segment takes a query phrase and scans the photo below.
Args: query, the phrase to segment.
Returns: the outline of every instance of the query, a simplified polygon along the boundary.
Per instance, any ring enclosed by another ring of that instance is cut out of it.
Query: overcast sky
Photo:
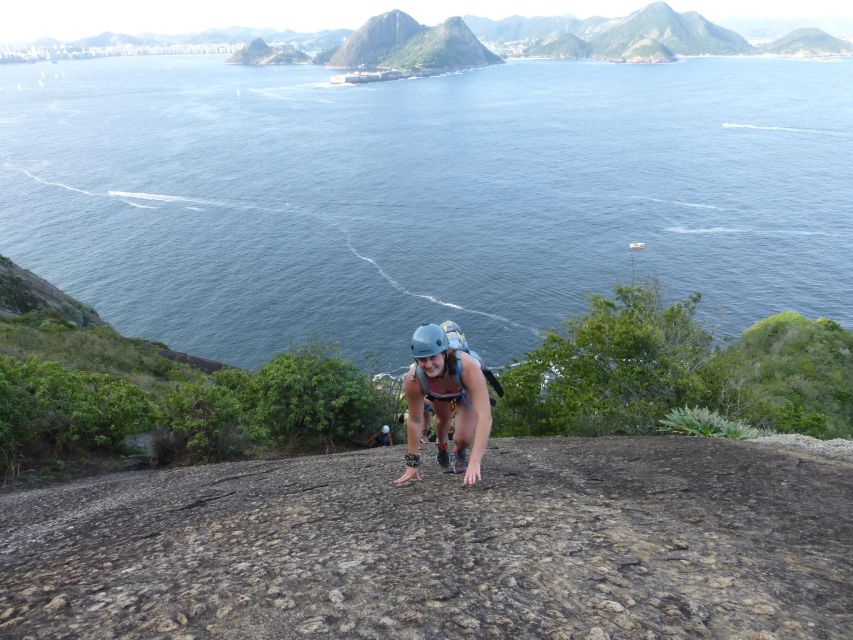
[[[573,15],[580,18],[594,16],[615,17],[624,16],[648,4],[647,0],[407,0],[358,0],[349,2],[324,0],[297,1],[241,0],[229,2],[209,0],[13,0],[5,4],[4,19],[0,24],[0,42],[22,42],[47,37],[70,40],[109,31],[133,35],[141,33],[186,33],[233,26],[262,27],[310,32],[328,28],[358,28],[370,17],[396,8],[405,11],[422,24],[434,25],[453,15],[474,15],[497,19],[514,15],[537,16]],[[853,0],[804,0],[797,2],[782,0],[670,0],[669,5],[678,12],[697,11],[713,22],[735,16],[784,19],[791,18],[829,16],[853,18]]]

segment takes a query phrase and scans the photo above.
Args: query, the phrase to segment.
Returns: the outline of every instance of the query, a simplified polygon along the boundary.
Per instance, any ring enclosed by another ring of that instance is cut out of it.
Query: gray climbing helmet
[[[443,329],[438,324],[425,324],[418,327],[413,334],[411,342],[411,348],[413,357],[418,358],[423,358],[432,356],[447,350],[449,347],[448,339]]]

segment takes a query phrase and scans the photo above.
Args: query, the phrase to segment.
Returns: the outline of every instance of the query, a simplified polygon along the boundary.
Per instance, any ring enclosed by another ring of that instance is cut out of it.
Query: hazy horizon
[[[509,0],[486,1],[480,0],[437,0],[428,4],[413,1],[369,0],[351,6],[321,1],[298,7],[272,7],[256,0],[247,0],[238,5],[210,6],[197,0],[178,3],[155,0],[130,6],[106,0],[85,0],[74,4],[50,0],[35,4],[15,6],[13,18],[0,24],[0,43],[30,42],[42,38],[76,40],[108,31],[130,35],[199,33],[209,30],[240,27],[281,31],[314,32],[326,29],[356,29],[373,16],[395,9],[403,10],[422,24],[433,25],[453,15],[470,15],[498,20],[515,15],[528,17],[570,15],[580,18],[599,16],[611,18],[625,16],[651,3],[642,1],[612,0],[562,2],[551,0],[533,0],[522,3]],[[853,4],[841,5],[835,1],[818,0],[784,8],[767,0],[672,0],[666,3],[678,12],[696,11],[713,22],[749,18],[759,20],[853,20]]]

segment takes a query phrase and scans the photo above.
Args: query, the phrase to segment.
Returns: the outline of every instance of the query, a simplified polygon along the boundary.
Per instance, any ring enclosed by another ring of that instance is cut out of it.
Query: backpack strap
[[[417,380],[420,384],[423,395],[433,400],[443,400],[451,398],[444,398],[433,395],[430,389],[428,378],[422,368],[415,362],[415,370],[412,377],[413,380]],[[467,394],[462,382],[462,371],[461,358],[457,357],[455,371],[450,373],[450,381],[461,390],[458,396],[454,395],[453,398],[461,397],[465,406],[469,406],[469,402],[467,399]]]
[[[451,375],[451,379],[454,384],[464,391],[464,387],[462,379],[462,368],[461,359],[457,355],[456,362],[456,366],[455,371]]]
[[[494,388],[496,392],[499,397],[503,397],[504,391],[500,383],[492,371],[485,367],[481,367],[488,384]]]
[[[415,380],[415,379],[419,381],[423,395],[426,396],[429,394],[429,385],[426,374],[420,366],[416,362],[415,367],[415,371],[412,379]]]
[[[460,388],[460,399],[462,403],[466,408],[471,406],[471,402],[466,389],[464,386],[462,378],[462,365],[461,358],[457,358],[456,363],[456,371],[451,376],[451,380]]]

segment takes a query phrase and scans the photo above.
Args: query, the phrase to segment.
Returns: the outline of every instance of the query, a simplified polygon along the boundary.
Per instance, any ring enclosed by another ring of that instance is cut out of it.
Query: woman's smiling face
[[[445,352],[441,352],[432,356],[417,358],[414,359],[428,377],[432,378],[439,377],[444,370],[445,356]]]

